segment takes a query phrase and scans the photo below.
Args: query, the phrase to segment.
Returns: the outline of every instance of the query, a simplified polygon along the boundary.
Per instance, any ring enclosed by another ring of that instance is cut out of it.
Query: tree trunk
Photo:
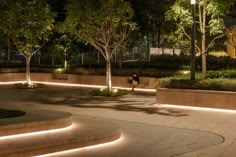
[[[68,58],[67,54],[68,56],[67,52],[67,48],[65,48],[64,51],[64,69],[66,70],[68,66],[68,62],[67,59]]]
[[[31,83],[30,74],[30,67],[31,57],[33,56],[29,55],[31,56],[27,56],[26,61],[26,81],[28,85],[29,87]]]
[[[64,69],[67,70],[68,64],[68,62],[65,58],[64,63]]]
[[[98,51],[97,62],[99,65],[100,63],[100,53]]]
[[[206,64],[206,54],[204,51],[202,54],[202,73],[205,77],[206,73],[206,69],[207,71]]]
[[[7,58],[7,62],[10,62],[10,58],[11,48],[11,41],[9,37],[8,38],[8,47]]]
[[[38,55],[38,65],[41,65],[41,55]]]
[[[106,62],[106,85],[109,91],[113,90],[112,89],[112,85],[111,74],[111,64],[109,59],[107,59]]]
[[[206,69],[207,71],[206,66],[206,34],[205,36],[206,32],[206,28],[205,30],[206,22],[206,7],[204,4],[203,9],[203,13],[202,20],[203,18],[202,25],[202,33],[201,31],[202,37],[202,43],[201,47],[202,45],[201,50],[202,48],[201,52],[202,50],[202,73],[205,77],[206,73]]]
[[[150,33],[151,32],[147,31],[147,50],[148,60],[150,63]]]
[[[125,48],[124,46],[123,46],[119,48],[119,53],[118,51],[119,55],[119,69],[122,69],[122,60],[123,52]]]
[[[51,63],[53,67],[54,65],[54,56],[51,56]]]
[[[160,48],[161,34],[161,24],[159,24],[158,27],[158,43],[157,47]]]

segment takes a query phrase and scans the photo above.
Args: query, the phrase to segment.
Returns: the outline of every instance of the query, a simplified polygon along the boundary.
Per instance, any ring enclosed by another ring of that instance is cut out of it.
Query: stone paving
[[[125,96],[113,98],[108,98],[93,96],[90,93],[90,89],[73,88],[51,87],[29,90],[17,89],[7,86],[0,86],[0,93],[1,107],[10,103],[16,105],[62,111],[70,112],[79,118],[83,118],[108,119],[120,125],[122,129],[123,136],[121,140],[109,146],[105,146],[97,148],[83,149],[68,153],[53,155],[51,156],[66,156],[70,157],[74,156],[87,157],[170,157],[174,156],[183,157],[235,157],[236,151],[236,145],[235,141],[236,135],[236,113],[230,113],[218,112],[168,108],[155,106],[155,94],[141,93],[131,93]]]

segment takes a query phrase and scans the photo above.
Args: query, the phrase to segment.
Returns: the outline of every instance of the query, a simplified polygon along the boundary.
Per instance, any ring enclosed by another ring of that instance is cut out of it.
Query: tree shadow
[[[40,104],[41,105],[52,105],[56,106],[61,105],[70,106],[78,108],[88,108],[105,109],[109,109],[119,111],[125,111],[140,112],[148,114],[157,114],[162,115],[179,117],[180,116],[185,116],[189,115],[182,111],[173,109],[161,108],[154,106],[155,102],[155,94],[137,92],[122,96],[117,97],[113,97],[95,96],[91,94],[91,90],[85,89],[80,89],[76,88],[76,89],[70,88],[72,89],[64,88],[59,89],[55,88],[50,89],[49,88],[45,89],[39,89],[25,92],[21,93],[21,97],[12,97],[19,102],[23,103],[34,103],[34,105]]]

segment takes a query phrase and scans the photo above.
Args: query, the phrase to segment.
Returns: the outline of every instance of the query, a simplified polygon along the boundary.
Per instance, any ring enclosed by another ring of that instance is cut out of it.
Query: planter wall
[[[159,104],[170,104],[187,106],[204,107],[210,108],[229,109],[236,109],[236,92],[215,91],[205,90],[196,90],[180,89],[176,89],[158,88],[156,94],[156,102]]]
[[[41,73],[31,73],[31,80],[34,81],[51,82],[70,83],[82,84],[97,85],[105,85],[105,80],[106,80],[105,76],[89,75],[79,75],[65,74],[61,74]],[[157,78],[145,77],[140,77],[140,83],[137,88],[153,89],[157,89],[156,88],[159,82]],[[0,76],[0,82],[15,81],[24,81],[25,79],[25,73],[1,73]],[[126,87],[131,87],[131,86],[128,82],[128,77],[113,76],[112,78],[112,82],[113,86]]]

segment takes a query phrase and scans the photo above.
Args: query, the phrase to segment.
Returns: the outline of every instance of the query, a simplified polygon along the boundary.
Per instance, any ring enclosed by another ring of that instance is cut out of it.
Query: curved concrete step
[[[55,111],[41,109],[37,109],[18,106],[8,105],[6,106],[2,106],[2,108],[11,109],[15,109],[24,111],[27,113],[23,116],[21,116],[12,118],[8,118],[0,119],[0,137],[5,136],[19,134],[29,133],[33,132],[49,130],[62,128],[70,126],[72,123],[72,115],[71,113]]]
[[[60,131],[41,134],[35,135],[31,135],[22,137],[2,139],[0,137],[0,156],[7,157],[20,157],[40,155],[61,151],[88,146],[109,142],[113,141],[121,137],[121,133],[119,125],[118,125],[107,120],[103,120],[94,118],[84,118],[73,116],[74,121],[72,126],[67,128]]]

